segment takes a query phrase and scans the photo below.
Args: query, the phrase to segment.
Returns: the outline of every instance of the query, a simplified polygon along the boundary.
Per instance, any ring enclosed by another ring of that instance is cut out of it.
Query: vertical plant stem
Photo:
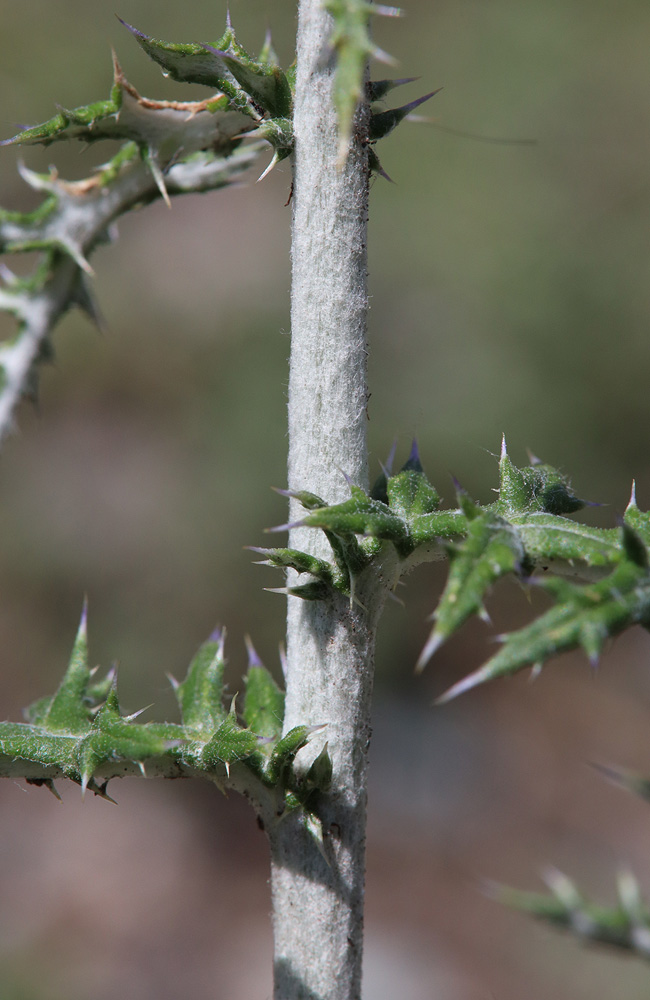
[[[376,622],[384,594],[378,580],[371,575],[359,585],[360,606],[337,596],[319,603],[290,598],[288,613],[285,732],[297,724],[326,725],[303,752],[296,766],[306,767],[327,742],[333,766],[332,786],[320,809],[324,837],[322,853],[294,813],[270,829],[275,941],[275,1000],[359,1000],[361,990],[367,758]],[[334,503],[349,495],[343,471],[359,486],[367,487],[366,405],[367,227],[368,193],[367,147],[362,138],[368,122],[362,109],[346,164],[337,168],[339,138],[332,94],[335,60],[328,46],[333,24],[318,0],[302,0],[299,10],[292,251],[292,340],[289,389],[289,486],[307,489]],[[291,532],[290,545],[320,555],[331,555],[325,537],[298,527]]]

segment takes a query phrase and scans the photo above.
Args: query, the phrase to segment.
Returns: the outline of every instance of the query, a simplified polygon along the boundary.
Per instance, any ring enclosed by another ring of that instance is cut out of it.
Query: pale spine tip
[[[632,481],[630,497],[626,508],[626,512],[637,507],[636,490],[636,484],[635,480]]]

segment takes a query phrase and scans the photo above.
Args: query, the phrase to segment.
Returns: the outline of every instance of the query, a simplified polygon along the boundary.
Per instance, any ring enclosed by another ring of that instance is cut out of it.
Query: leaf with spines
[[[637,623],[650,627],[650,572],[647,547],[650,540],[650,514],[639,511],[633,491],[620,529],[591,527],[571,520],[566,516],[591,505],[576,496],[566,475],[532,457],[529,466],[517,469],[508,455],[504,440],[499,461],[499,500],[485,506],[475,503],[457,483],[457,508],[439,509],[440,497],[425,475],[415,446],[403,468],[395,474],[384,468],[370,495],[351,483],[349,500],[329,506],[310,492],[280,491],[301,501],[309,513],[301,520],[274,530],[284,530],[299,525],[321,529],[333,548],[332,583],[328,584],[326,571],[319,563],[320,584],[281,588],[282,592],[311,599],[326,597],[333,588],[354,598],[358,577],[392,557],[390,581],[422,562],[450,556],[449,579],[434,615],[435,626],[417,664],[421,669],[442,642],[450,638],[473,613],[489,620],[484,602],[491,587],[504,575],[514,575],[544,587],[555,605],[525,628],[502,638],[502,649],[479,670],[457,684],[439,700],[445,701],[485,681],[532,665],[537,671],[547,658],[581,646],[593,662],[598,658],[606,639]],[[293,566],[307,565],[312,556],[292,554]],[[538,570],[548,575],[540,580],[530,576]]]
[[[248,641],[249,665],[242,721],[238,718],[233,697],[228,710],[223,707],[224,632],[216,631],[193,658],[183,683],[173,682],[183,720],[182,724],[163,722],[137,723],[138,712],[124,716],[119,705],[114,671],[98,682],[87,664],[86,612],[85,607],[68,668],[56,694],[36,701],[27,712],[28,723],[0,722],[0,776],[22,777],[36,785],[42,785],[57,793],[52,780],[64,777],[107,799],[106,785],[111,778],[148,773],[168,777],[199,776],[244,792],[262,813],[274,816],[285,809],[301,806],[294,793],[298,783],[292,771],[294,756],[320,727],[298,726],[282,737],[284,696]],[[323,762],[317,774],[314,770],[304,793],[314,791],[317,778],[324,785]]]
[[[251,731],[240,726],[233,706],[226,718],[209,740],[201,747],[200,755],[201,763],[209,768],[214,768],[221,764],[225,765],[227,773],[231,764],[249,757],[258,749],[259,743],[258,736]]]
[[[388,135],[414,110],[437,94],[442,88],[438,89],[395,109],[372,112],[370,117],[369,134],[370,141],[374,142]]]
[[[597,570],[615,565],[622,557],[620,534],[616,529],[595,528],[572,521],[565,517],[542,512],[533,511],[528,513],[511,514],[508,519],[519,535],[530,566],[545,571],[549,568],[567,575],[585,575],[590,569]]]
[[[323,6],[332,16],[335,25],[329,42],[337,55],[337,65],[334,90],[334,101],[338,116],[339,128],[339,164],[343,163],[347,155],[355,112],[363,94],[365,68],[368,60],[371,56],[384,61],[393,61],[371,41],[369,29],[370,15],[398,16],[402,13],[398,8],[370,3],[365,0],[324,0]]]
[[[268,780],[274,783],[283,782],[291,768],[296,754],[306,745],[311,735],[324,727],[316,726],[299,725],[292,729],[276,743],[272,751],[266,770]]]
[[[215,47],[204,43],[173,43],[151,37],[118,17],[123,26],[131,33],[145,53],[162,68],[164,74],[175,81],[202,85],[227,92],[234,102],[241,101],[242,107],[247,107],[246,97],[238,93],[235,82],[222,57],[221,49],[228,46],[229,39],[224,35]]]
[[[332,585],[332,565],[326,561],[297,550],[284,548],[264,548],[249,546],[250,550],[266,557],[260,564],[273,566],[280,568],[290,568],[299,573],[308,573]]]
[[[349,536],[358,535],[392,541],[398,548],[402,545],[408,545],[409,540],[407,527],[403,519],[393,513],[388,506],[378,501],[372,500],[360,487],[352,486],[350,499],[339,504],[326,507],[310,512],[299,524],[306,526],[318,528],[344,538]]]
[[[295,789],[295,793],[303,806],[308,812],[313,813],[317,811],[320,799],[323,793],[327,793],[330,789],[333,770],[333,766],[329,753],[328,745],[327,742],[312,763],[308,771],[300,781]]]
[[[148,759],[164,756],[172,744],[184,735],[180,727],[133,723],[134,716],[121,717],[113,673],[111,674],[104,703],[97,707],[96,698],[103,686],[92,682],[93,671],[88,668],[85,606],[67,671],[55,695],[38,700],[26,711],[27,723],[21,724],[7,722],[0,724],[0,755],[8,770],[29,778],[51,783],[50,771],[78,782],[81,786],[105,797],[105,784],[101,787],[95,780],[95,773],[106,765],[118,765],[121,761],[139,765]]]
[[[88,143],[103,139],[114,139],[135,142],[151,170],[164,197],[168,200],[163,173],[174,160],[204,150],[231,152],[242,134],[255,128],[258,119],[253,120],[250,114],[233,107],[225,94],[219,93],[203,101],[185,102],[155,101],[142,97],[127,80],[114,56],[114,82],[109,100],[70,110],[61,110],[59,114],[43,124],[23,131],[2,144],[48,144],[61,139],[78,139]]]
[[[24,213],[0,210],[0,252],[43,251],[33,275],[17,279],[5,265],[1,272],[0,309],[14,316],[18,324],[17,336],[0,344],[0,440],[13,427],[13,414],[22,397],[37,399],[39,365],[53,357],[51,334],[59,318],[74,305],[80,307],[99,328],[103,325],[87,279],[93,272],[88,258],[97,245],[106,241],[116,218],[133,207],[147,204],[160,195],[168,202],[172,194],[212,190],[233,182],[268,146],[261,140],[233,153],[243,131],[256,127],[254,119],[229,105],[227,96],[222,94],[203,102],[157,102],[141,98],[126,80],[116,62],[113,89],[109,100],[70,110],[64,110],[44,125],[25,130],[1,144],[44,142],[76,137],[86,142],[102,138],[129,139],[116,155],[88,178],[70,183],[60,178],[54,168],[46,175],[37,174],[20,164],[19,171],[29,185],[46,196],[35,210]]]
[[[598,582],[581,585],[559,578],[545,578],[537,584],[550,594],[555,602],[554,606],[524,628],[502,637],[502,647],[484,666],[452,687],[438,701],[445,702],[486,681],[513,674],[527,666],[541,664],[552,656],[581,647],[593,663],[597,662],[606,640],[634,624],[650,625],[650,574],[647,568],[628,559],[616,565],[610,574]]]
[[[650,910],[642,898],[636,879],[629,872],[622,872],[618,879],[619,902],[617,906],[608,908],[588,902],[568,877],[554,869],[549,869],[544,877],[551,891],[551,895],[516,890],[505,886],[490,884],[486,887],[487,894],[495,900],[515,909],[525,912],[555,926],[568,929],[583,941],[605,943],[625,951],[634,952],[645,959],[650,959]]]
[[[226,93],[233,104],[241,110],[248,109],[254,118],[259,118],[258,105],[272,117],[288,118],[291,113],[292,98],[290,82],[276,61],[268,39],[258,59],[254,58],[239,44],[230,23],[222,37],[212,45],[204,43],[171,43],[152,38],[120,19],[122,24],[131,32],[147,55],[160,65],[167,75],[180,82],[197,83],[216,88]]]
[[[223,704],[223,678],[225,665],[224,652],[225,631],[217,629],[200,648],[189,666],[186,677],[182,683],[173,682],[176,697],[181,713],[183,724],[200,732],[213,732],[225,721],[227,714]]]
[[[385,488],[387,503],[391,510],[405,518],[431,513],[437,509],[441,499],[438,493],[426,477],[420,459],[417,444],[414,440],[410,456],[402,468],[396,475],[390,476],[386,479]]]
[[[559,515],[573,513],[585,507],[586,503],[574,494],[567,478],[556,469],[533,458],[529,466],[521,469],[515,468],[508,454],[504,435],[499,463],[499,500],[497,505],[499,512],[506,516],[522,512],[529,513],[538,512]]]
[[[271,144],[274,150],[273,159],[262,175],[262,178],[279,162],[289,156],[293,149],[292,100],[291,78],[278,65],[268,39],[258,59],[254,58],[237,42],[234,31],[229,23],[223,36],[212,45],[205,43],[169,43],[151,37],[122,21],[148,55],[162,67],[165,74],[178,81],[202,84],[216,88],[225,95],[232,111],[248,116],[252,120],[245,132],[255,128],[257,135]]]
[[[485,595],[498,579],[509,573],[522,573],[525,568],[525,551],[518,534],[508,521],[492,510],[485,510],[480,512],[469,522],[465,539],[456,547],[450,547],[450,565],[448,581],[435,613],[435,627],[418,661],[417,669],[421,670],[442,642],[450,636],[472,615],[477,613],[484,618],[488,616],[483,603]]]
[[[92,675],[88,665],[87,620],[87,606],[85,603],[68,667],[56,693],[49,698],[40,700],[26,710],[26,716],[33,725],[40,726],[52,732],[61,732],[72,735],[87,732],[92,717],[86,694]]]
[[[259,736],[277,741],[281,738],[284,713],[284,694],[278,686],[268,670],[259,659],[249,639],[248,642],[249,664],[245,678],[246,688],[243,712],[243,718],[247,726]]]

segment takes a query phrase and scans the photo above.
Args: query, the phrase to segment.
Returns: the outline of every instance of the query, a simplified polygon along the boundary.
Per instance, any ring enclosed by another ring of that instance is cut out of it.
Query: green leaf
[[[290,768],[298,751],[307,744],[310,735],[320,727],[312,727],[301,725],[290,730],[274,747],[267,768],[267,777],[272,784],[285,783],[287,772]]]
[[[379,501],[373,500],[357,487],[351,486],[352,494],[350,499],[339,504],[326,507],[311,512],[299,523],[309,527],[321,528],[337,536],[363,535],[392,541],[398,549],[403,545],[408,546],[409,540],[408,530],[403,519],[392,513],[388,507]]]
[[[220,52],[215,47],[201,43],[173,43],[154,38],[142,32],[122,19],[118,17],[123,26],[130,32],[147,55],[162,67],[164,73],[175,81],[199,84],[221,90],[232,88],[233,81]]]
[[[618,880],[619,906],[607,908],[590,903],[582,895],[572,881],[560,872],[550,868],[544,876],[551,890],[551,895],[519,891],[505,886],[493,885],[488,886],[488,894],[497,901],[515,909],[528,913],[550,924],[568,929],[583,940],[606,943],[626,951],[634,951],[646,959],[650,958],[650,911],[642,899],[637,882],[629,873],[621,873]]]
[[[27,714],[30,721],[54,733],[80,734],[89,730],[91,725],[91,715],[86,697],[87,688],[91,678],[91,672],[88,665],[87,626],[87,608],[85,604],[68,668],[56,693],[47,704],[42,700],[28,710]]]
[[[464,535],[467,531],[468,524],[466,514],[461,510],[451,510],[434,511],[429,514],[417,515],[408,520],[413,551],[421,546],[429,545],[437,540],[449,540]]]
[[[535,459],[531,460],[531,465],[522,469],[516,469],[508,456],[504,436],[499,464],[499,474],[500,480],[498,509],[505,516],[523,511],[530,513],[538,511],[558,515],[576,512],[585,506],[585,501],[581,500],[573,493],[568,479],[552,466],[546,465]]]
[[[479,613],[483,618],[487,617],[483,602],[486,593],[499,578],[510,572],[521,571],[525,563],[525,552],[520,538],[514,527],[494,511],[484,510],[469,523],[465,540],[456,547],[450,549],[451,564],[447,583],[435,613],[435,627],[418,661],[417,669],[421,670],[439,646],[472,614]]]
[[[540,665],[551,656],[580,647],[584,649],[592,662],[596,662],[606,640],[632,625],[650,623],[650,574],[647,569],[628,560],[617,565],[607,577],[593,584],[578,585],[560,578],[546,578],[537,582],[556,602],[553,607],[527,626],[502,638],[502,649],[480,669],[455,685],[438,700],[442,703],[486,681],[512,674],[529,665]]]
[[[121,717],[115,685],[108,698],[97,713],[90,732],[77,742],[74,755],[76,768],[83,791],[88,787],[96,771],[104,764],[110,761],[125,760],[141,762],[164,753],[169,747],[167,726],[163,736],[160,732],[160,728],[143,725],[134,725],[129,718]]]
[[[56,140],[79,139],[88,142],[104,139],[130,140],[136,143],[160,186],[164,188],[162,172],[174,160],[202,150],[230,152],[241,135],[256,127],[250,113],[233,107],[228,97],[223,93],[203,101],[187,102],[163,102],[142,98],[126,79],[116,59],[114,65],[114,82],[110,99],[73,110],[64,110],[44,124],[23,131],[2,144],[48,144]]]
[[[225,764],[228,772],[228,765],[236,761],[242,760],[254,753],[258,748],[259,742],[256,734],[240,726],[233,709],[229,714],[211,738],[201,749],[200,757],[203,765],[213,769],[220,764]]]
[[[286,76],[279,66],[257,61],[247,56],[232,56],[222,50],[220,53],[227,67],[245,92],[259,105],[274,118],[289,119],[292,109],[292,96],[290,86]]]
[[[210,639],[201,646],[189,667],[185,680],[180,684],[175,684],[175,694],[180,708],[182,721],[186,725],[201,732],[214,732],[224,721],[228,714],[223,705],[223,679],[225,663],[224,652],[225,633],[216,629]]]
[[[337,65],[334,92],[334,100],[339,122],[339,161],[344,162],[349,146],[354,116],[358,105],[363,95],[364,79],[367,61],[371,55],[387,60],[387,56],[372,43],[369,31],[369,20],[372,13],[396,17],[401,12],[396,8],[391,8],[366,2],[366,0],[324,0],[323,6],[332,15],[334,23],[330,44],[337,54]]]
[[[556,563],[576,566],[601,567],[611,566],[622,558],[620,532],[615,529],[592,528],[560,516],[533,511],[509,516],[509,520],[516,528],[530,562],[543,569]]]
[[[152,38],[123,21],[123,25],[131,32],[145,52],[162,67],[167,74],[178,81],[202,84],[222,90],[239,110],[247,109],[254,114],[256,104],[273,117],[290,117],[292,97],[288,77],[272,59],[272,50],[268,44],[258,60],[250,56],[236,40],[234,32],[230,26],[214,46],[203,43],[171,43]]]
[[[65,776],[87,790],[108,799],[106,788],[110,778],[144,771],[148,765],[156,776],[179,777],[192,772],[222,784],[225,776],[233,787],[276,810],[300,806],[292,788],[298,784],[291,767],[295,755],[318,727],[298,726],[282,737],[284,696],[248,641],[249,659],[243,725],[237,718],[234,697],[228,714],[222,706],[224,660],[222,632],[215,632],[194,657],[184,682],[175,686],[184,724],[160,722],[141,724],[134,721],[140,713],[124,716],[120,709],[114,673],[94,684],[87,666],[86,615],[85,607],[70,663],[56,695],[36,701],[29,714],[31,723],[0,723],[0,773],[47,787],[56,795],[53,779]],[[304,781],[304,796],[313,796],[327,784],[328,759],[322,753]],[[249,775],[239,771],[231,776],[231,764],[242,761]]]
[[[332,776],[332,763],[328,750],[327,742],[311,765],[306,775],[301,779],[295,792],[300,802],[307,811],[313,813],[317,810],[321,794],[329,792]]]
[[[244,702],[243,717],[247,727],[261,737],[269,737],[279,741],[281,736],[284,713],[284,694],[278,686],[271,674],[258,659],[253,647],[249,644],[249,667],[245,677],[246,689]]]
[[[388,477],[386,484],[386,489],[388,504],[393,511],[405,518],[431,513],[436,510],[440,502],[440,496],[425,475],[420,460],[416,442],[414,440],[410,457],[398,474]]]
[[[332,568],[330,563],[306,553],[297,550],[285,548],[272,548],[268,549],[250,546],[249,549],[266,557],[262,564],[275,566],[279,568],[291,568],[300,573],[308,573],[323,580],[328,584],[332,584]]]

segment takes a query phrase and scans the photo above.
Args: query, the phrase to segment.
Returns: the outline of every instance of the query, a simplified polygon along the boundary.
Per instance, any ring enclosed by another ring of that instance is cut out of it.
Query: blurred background
[[[535,145],[509,145],[462,138],[428,124],[405,124],[378,149],[393,184],[377,179],[371,192],[370,441],[374,474],[397,436],[403,461],[416,434],[427,473],[448,501],[453,499],[450,472],[480,501],[490,499],[502,431],[516,463],[526,461],[526,448],[571,474],[577,494],[607,504],[584,515],[592,523],[612,526],[636,476],[640,506],[650,506],[649,417],[650,25],[648,3],[565,0],[410,0],[404,20],[376,19],[376,42],[400,60],[395,71],[375,63],[372,75],[420,76],[420,81],[394,93],[396,104],[445,87],[422,111],[445,128],[500,139],[535,139]],[[284,601],[262,589],[280,584],[273,570],[257,567],[243,545],[265,545],[264,528],[285,520],[285,504],[269,487],[285,485],[285,413],[289,335],[289,167],[285,163],[261,184],[175,200],[171,212],[159,204],[120,222],[120,242],[94,254],[95,288],[109,331],[99,336],[79,314],[66,317],[55,336],[56,363],[43,371],[38,409],[25,404],[0,462],[1,717],[19,720],[22,706],[55,688],[68,657],[85,593],[89,596],[91,659],[104,667],[119,662],[121,700],[129,711],[154,703],[146,718],[176,718],[165,673],[179,675],[216,623],[227,626],[231,691],[239,691],[246,632],[269,667],[277,668]],[[415,574],[386,615],[380,631],[368,842],[366,1000],[514,1000],[647,998],[650,970],[637,959],[588,949],[493,903],[480,893],[482,877],[536,890],[548,863],[573,875],[590,896],[613,903],[615,872],[629,866],[650,893],[649,811],[642,803],[609,785],[588,765],[595,761],[650,772],[648,635],[634,630],[609,649],[595,677],[582,656],[562,657],[532,686],[524,676],[479,690],[443,709],[431,708],[433,697],[488,656],[492,631],[475,621],[438,653],[421,679],[412,673],[445,572],[429,566]],[[175,1000],[263,1000],[271,996],[268,862],[265,841],[245,803],[192,783],[114,782],[119,808],[62,785],[63,806],[41,789],[0,783],[0,995],[5,1000]],[[148,97],[189,99],[199,91],[166,82],[100,0],[3,1],[1,43],[2,135],[109,93],[112,43],[131,82]],[[171,41],[212,40],[223,32],[226,2],[125,0],[116,12],[143,30]],[[244,46],[257,52],[269,24],[283,65],[292,61],[295,4],[230,0],[233,22]],[[21,153],[37,171],[55,161],[65,178],[84,177],[109,151],[63,145]],[[490,601],[495,633],[522,623],[531,613],[522,588],[505,582]],[[0,204],[15,209],[35,204],[15,170],[16,153],[1,152]]]

